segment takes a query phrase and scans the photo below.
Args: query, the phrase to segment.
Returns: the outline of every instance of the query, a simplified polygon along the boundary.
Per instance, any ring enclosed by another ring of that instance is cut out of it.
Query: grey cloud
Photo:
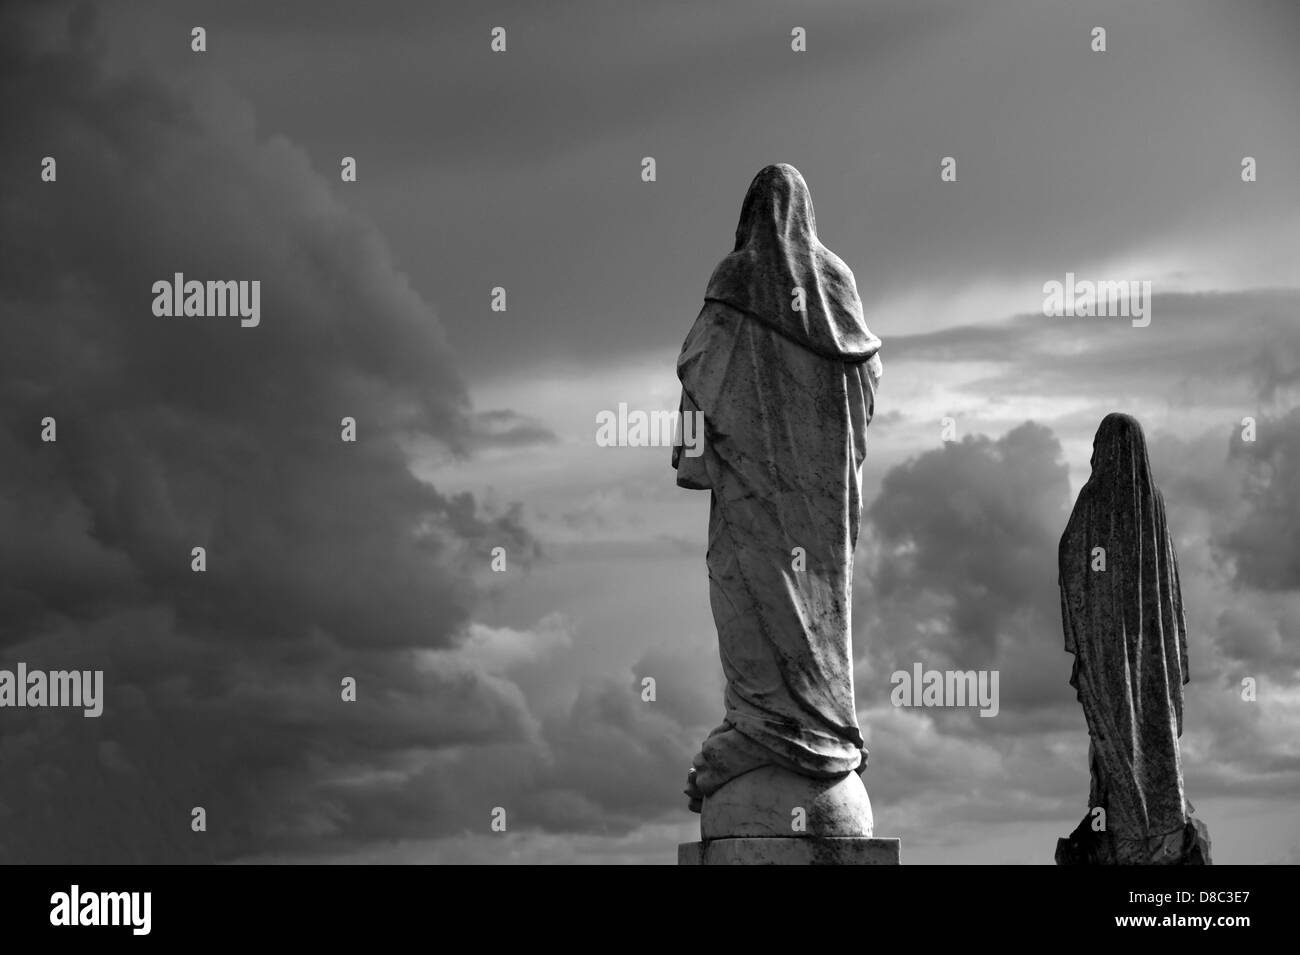
[[[1185,401],[1216,397],[1216,387],[1247,382],[1251,398],[1268,387],[1280,387],[1294,374],[1300,349],[1300,328],[1294,319],[1300,308],[1300,292],[1286,289],[1257,289],[1238,292],[1200,293],[1153,293],[1154,317],[1148,328],[1135,328],[1124,318],[1066,318],[1020,313],[1001,323],[959,326],[928,333],[893,337],[888,341],[892,366],[917,359],[932,362],[986,362],[1006,369],[969,387],[981,393],[1009,395],[1073,392],[1085,381],[1093,393],[1124,394],[1137,380],[1161,385],[1170,396]]]
[[[0,274],[0,646],[6,663],[104,668],[106,713],[96,721],[31,710],[5,717],[0,812],[8,818],[0,848],[4,861],[138,862],[219,860],[261,850],[436,827],[439,802],[409,790],[422,758],[456,747],[527,742],[538,730],[517,685],[471,667],[446,672],[413,667],[414,649],[456,647],[479,599],[475,573],[498,543],[525,557],[533,546],[515,509],[489,517],[469,494],[447,496],[412,475],[404,448],[417,437],[468,454],[478,440],[466,393],[438,318],[397,270],[382,238],[334,197],[331,186],[288,140],[259,138],[251,109],[219,89],[104,72],[99,37],[84,11],[73,16],[73,44],[19,8],[8,8],[0,32],[0,172],[4,179]],[[232,320],[154,317],[151,284],[179,270],[192,278],[259,279],[263,284],[261,325],[247,329]],[[363,795],[376,785],[404,792],[410,816],[370,819]],[[58,158],[58,182],[42,183],[34,173],[43,154]],[[40,442],[40,420],[48,414],[58,421],[58,442]],[[190,833],[192,806],[208,809],[209,832]],[[190,549],[207,547],[208,572],[190,572]],[[357,703],[340,701],[341,677],[358,679]],[[357,419],[357,443],[340,441],[341,417]]]
[[[1055,547],[1068,513],[1069,486],[1059,444],[1047,428],[1027,422],[998,439],[972,435],[908,461],[884,476],[879,495],[867,511],[870,532],[877,544],[870,585],[873,599],[904,604],[934,600],[948,624],[948,636],[940,642],[928,641],[928,653],[942,652],[955,664],[970,664],[994,654],[1000,628],[1026,606],[1045,613],[1055,606]]]
[[[1260,416],[1255,442],[1245,442],[1240,433],[1234,434],[1232,456],[1245,462],[1244,494],[1247,512],[1239,525],[1223,533],[1217,541],[1235,561],[1237,577],[1242,582],[1264,590],[1300,590],[1300,473],[1300,407],[1277,417]]]
[[[476,448],[515,448],[558,443],[559,438],[553,431],[530,416],[506,409],[497,409],[476,413],[473,418],[473,443]]]
[[[219,72],[258,103],[261,127],[303,144],[317,167],[333,173],[340,155],[358,155],[363,179],[347,199],[380,223],[420,291],[443,307],[466,366],[489,375],[550,359],[575,366],[675,345],[695,312],[710,269],[727,249],[748,178],[766,162],[791,161],[807,174],[829,243],[853,267],[867,303],[882,306],[923,289],[931,300],[981,281],[1034,282],[1133,248],[1205,246],[1220,225],[1257,229],[1270,238],[1298,196],[1293,176],[1265,174],[1243,192],[1235,153],[1255,149],[1263,162],[1295,152],[1295,130],[1284,118],[1299,88],[1294,56],[1277,41],[1294,27],[1294,15],[1276,5],[1245,3],[1229,29],[1211,8],[1107,3],[1102,8],[1115,43],[1103,57],[1087,50],[1091,14],[1027,2],[830,4],[797,12],[810,40],[807,55],[788,49],[795,14],[779,2],[736,1],[709,5],[667,4],[649,13],[591,2],[542,13],[527,4],[494,6],[494,14],[454,3],[434,19],[415,3],[386,4],[383,18],[306,3],[222,5],[220,9],[153,3],[114,16],[115,34],[179,71],[193,68],[189,51],[174,41],[200,9],[211,22]],[[881,315],[878,332],[887,340],[935,323],[925,315]],[[510,288],[510,313],[488,312],[488,290],[499,283]],[[511,30],[508,53],[491,54],[488,31],[499,22]],[[956,154],[961,169],[957,183],[938,182],[939,159]],[[649,154],[659,159],[659,182],[640,183],[639,160]],[[1215,35],[1218,69],[1204,69],[1203,37]],[[1217,148],[1206,149],[1204,115],[1215,115]],[[1123,143],[1144,144],[1140,162]]]

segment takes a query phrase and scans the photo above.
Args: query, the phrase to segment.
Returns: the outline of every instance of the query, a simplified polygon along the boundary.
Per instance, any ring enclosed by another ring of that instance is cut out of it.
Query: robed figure
[[[1059,547],[1059,577],[1065,649],[1075,656],[1070,681],[1083,708],[1090,736],[1090,812],[1072,838],[1080,845],[1058,851],[1058,861],[1131,864],[1188,862],[1197,834],[1188,828],[1190,808],[1185,798],[1179,744],[1183,726],[1183,687],[1188,681],[1187,633],[1174,545],[1168,531],[1163,497],[1153,481],[1144,435],[1136,419],[1117,412],[1104,417],[1094,438],[1091,476],[1079,494]]]
[[[809,190],[797,169],[784,164],[765,167],[754,179],[743,202],[734,248],[713,271],[698,318],[686,338],[677,364],[683,416],[703,412],[703,452],[693,457],[676,447],[672,459],[680,487],[711,490],[708,565],[711,604],[726,683],[724,721],[709,735],[695,759],[687,790],[693,810],[730,780],[759,767],[775,766],[821,780],[861,771],[867,757],[855,712],[850,622],[852,570],[861,512],[861,472],[880,370],[879,341],[867,328],[852,271],[819,241]]]

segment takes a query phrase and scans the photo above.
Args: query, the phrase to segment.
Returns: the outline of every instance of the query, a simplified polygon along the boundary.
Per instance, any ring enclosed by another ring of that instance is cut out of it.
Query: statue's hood
[[[714,270],[704,298],[728,304],[821,356],[849,362],[868,361],[882,345],[866,326],[853,273],[842,260],[818,241],[812,200],[802,176],[792,165],[781,164],[764,167],[753,180],[746,195],[736,233],[735,249]],[[794,310],[796,288],[804,290],[804,311]]]

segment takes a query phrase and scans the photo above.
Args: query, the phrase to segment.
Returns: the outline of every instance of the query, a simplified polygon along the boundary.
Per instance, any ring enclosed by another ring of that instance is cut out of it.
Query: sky
[[[1181,565],[1191,669],[1182,746],[1187,792],[1222,864],[1300,862],[1300,128],[1300,8],[1277,3],[713,3],[177,3],[10,3],[0,25],[0,667],[104,669],[105,711],[0,710],[0,862],[670,863],[699,830],[681,792],[692,755],[722,715],[722,678],[706,588],[707,494],[676,488],[667,448],[599,447],[595,417],[604,410],[677,408],[675,361],[755,172],[776,161],[799,167],[813,194],[820,238],[852,268],[886,369],[868,439],[854,609],[855,678],[877,834],[900,837],[904,864],[1045,863],[1087,809],[1087,729],[1067,677],[1054,558],[1102,416],[1124,410],[1143,422]],[[891,706],[889,674],[914,665],[999,670],[999,716]],[[262,281],[261,323],[155,317],[151,284],[174,275]],[[1151,322],[1043,315],[1044,283],[1079,279],[1151,281]],[[341,417],[357,419],[358,441],[340,441]],[[191,572],[193,546],[207,548],[207,572]],[[57,158],[57,181],[41,181],[44,156]],[[40,440],[45,416],[57,419],[57,442]]]

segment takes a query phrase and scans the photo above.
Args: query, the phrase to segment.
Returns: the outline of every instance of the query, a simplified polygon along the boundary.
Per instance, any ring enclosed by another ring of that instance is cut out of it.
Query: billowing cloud
[[[1282,416],[1257,419],[1251,441],[1244,440],[1242,432],[1236,435],[1232,447],[1233,455],[1245,464],[1246,472],[1243,479],[1247,513],[1239,524],[1221,535],[1219,542],[1235,561],[1237,576],[1244,583],[1266,590],[1300,590],[1300,509],[1297,505],[1297,496],[1300,492],[1300,407]]]
[[[0,291],[0,665],[105,670],[104,715],[96,720],[40,709],[3,712],[0,859],[7,861],[147,861],[211,859],[314,841],[346,843],[371,824],[355,796],[378,782],[405,795],[412,815],[385,824],[420,831],[435,823],[438,799],[408,792],[424,759],[450,747],[530,739],[538,731],[520,689],[487,665],[512,649],[510,639],[469,625],[491,548],[501,545],[522,561],[533,547],[514,514],[486,516],[468,493],[448,497],[412,474],[405,449],[413,441],[433,441],[460,455],[479,440],[466,393],[437,317],[400,272],[381,237],[338,200],[333,185],[286,139],[259,135],[251,108],[227,90],[106,71],[93,18],[84,7],[57,33],[10,8],[0,29],[0,109],[3,113]],[[245,328],[235,318],[155,317],[151,285],[178,272],[197,279],[261,281],[261,323]],[[456,650],[466,633],[471,641],[458,668],[420,667],[419,653]],[[207,810],[208,832],[191,832],[191,809]],[[55,182],[38,176],[45,155],[58,162]],[[191,570],[194,547],[206,548],[206,572]],[[357,441],[341,440],[344,417],[356,419]],[[341,699],[346,677],[357,682],[356,703]],[[41,440],[45,418],[54,418],[57,441]]]
[[[1068,474],[1053,433],[1029,421],[995,440],[981,434],[950,442],[899,465],[884,477],[880,493],[868,509],[864,536],[870,539],[869,583],[872,603],[905,606],[914,625],[910,629],[881,628],[892,649],[924,653],[965,666],[996,657],[998,637],[1016,615],[1030,610],[1044,617],[1055,605],[1055,549],[1070,508]],[[939,632],[926,629],[931,622],[939,624]]]

